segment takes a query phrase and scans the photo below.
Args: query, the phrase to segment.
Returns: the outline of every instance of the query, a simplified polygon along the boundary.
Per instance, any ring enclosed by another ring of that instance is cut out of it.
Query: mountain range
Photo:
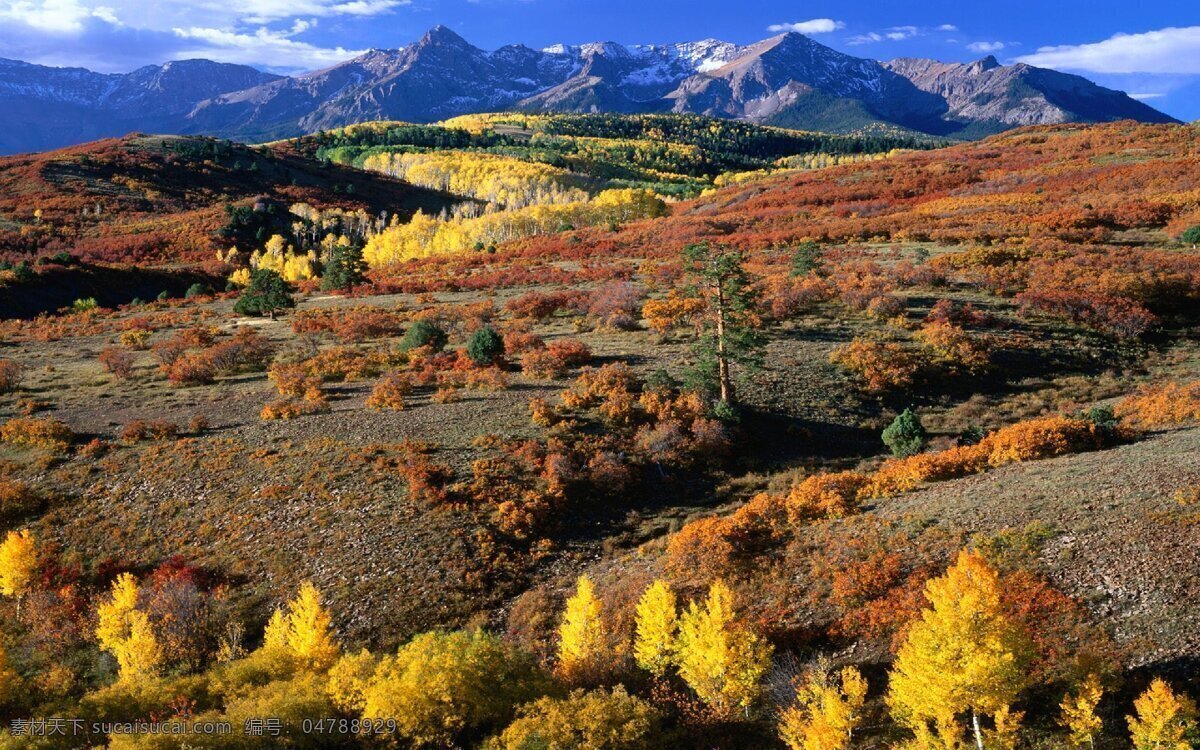
[[[505,110],[540,112],[693,113],[806,129],[845,132],[882,125],[944,137],[973,138],[1021,125],[1130,119],[1163,124],[1174,119],[1130,97],[1077,76],[1020,64],[1003,66],[992,56],[967,64],[908,58],[882,62],[846,55],[796,33],[786,33],[745,47],[715,40],[665,45],[590,44],[536,49],[514,44],[489,52],[473,46],[449,29],[440,25],[406,48],[372,51],[327,69],[292,77],[269,74],[244,66],[195,59],[145,67],[126,74],[101,74],[78,68],[53,68],[0,59],[0,153],[42,150],[135,131],[177,134],[208,134],[249,141],[289,137],[368,120],[436,121],[464,113]]]

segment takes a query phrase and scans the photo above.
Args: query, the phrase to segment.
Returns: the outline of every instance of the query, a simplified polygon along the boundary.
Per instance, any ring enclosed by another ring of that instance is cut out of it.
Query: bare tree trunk
[[[718,376],[721,400],[732,405],[735,396],[730,371],[728,355],[726,344],[726,304],[724,290],[719,280],[716,285],[717,297],[717,356]]]
[[[972,721],[975,739],[978,750],[984,750],[984,745],[980,725],[978,713],[973,710],[972,713]]]

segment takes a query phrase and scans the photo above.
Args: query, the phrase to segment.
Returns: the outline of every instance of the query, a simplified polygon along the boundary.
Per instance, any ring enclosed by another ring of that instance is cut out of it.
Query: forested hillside
[[[0,706],[0,747],[179,747],[316,747],[841,750],[852,748],[1189,748],[1197,743],[1197,584],[1200,577],[1200,133],[1194,125],[1041,126],[935,150],[901,135],[821,136],[690,117],[490,115],[427,126],[375,123],[251,149],[216,141],[132,138],[7,164],[6,257],[19,261],[0,272],[0,301],[82,261],[120,274],[127,264],[202,259],[209,283],[117,304],[82,296],[57,311],[0,320]],[[155,253],[124,252],[103,237],[144,238],[159,231],[170,241]],[[82,720],[54,737],[22,731],[56,716]]]

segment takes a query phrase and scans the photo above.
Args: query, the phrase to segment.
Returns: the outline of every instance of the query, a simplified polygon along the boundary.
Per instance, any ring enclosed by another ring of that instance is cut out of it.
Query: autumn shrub
[[[242,327],[237,329],[231,339],[210,346],[202,352],[217,373],[225,375],[247,372],[255,372],[265,370],[275,353],[276,347],[271,341],[251,327]]]
[[[148,421],[139,419],[130,422],[123,426],[120,435],[120,439],[126,442],[137,442],[145,440],[161,440],[174,438],[178,435],[179,429],[177,425],[166,420],[154,420]]]
[[[903,314],[906,308],[905,302],[899,297],[889,294],[875,297],[870,300],[866,307],[866,312],[873,317],[882,320],[888,320]]]
[[[329,404],[322,395],[320,399],[298,398],[284,399],[269,403],[263,407],[260,413],[260,417],[263,421],[284,420],[294,419],[303,416],[325,413],[329,411]]]
[[[498,367],[494,366],[470,369],[466,371],[462,381],[465,387],[472,390],[487,391],[501,391],[507,389],[510,383],[508,376],[503,370]]]
[[[0,360],[0,394],[10,393],[16,390],[20,387],[23,377],[24,369],[19,363],[9,360]]]
[[[129,349],[139,351],[147,349],[149,346],[148,342],[152,332],[146,329],[133,329],[122,332],[118,338],[119,343]]]
[[[411,380],[407,374],[402,372],[392,372],[387,375],[375,385],[366,402],[368,407],[378,411],[386,409],[400,411],[406,407],[406,399],[412,390]]]
[[[510,329],[505,331],[503,339],[504,352],[511,357],[520,355],[533,350],[544,348],[546,344],[542,337],[527,331],[514,330]]]
[[[848,344],[837,348],[830,355],[830,361],[861,379],[869,391],[882,391],[907,388],[912,385],[919,368],[919,360],[905,347],[899,343],[862,338],[856,338]]]
[[[1136,428],[1152,429],[1200,421],[1200,380],[1187,383],[1168,382],[1157,386],[1148,386],[1136,393],[1119,401],[1114,408],[1114,414],[1124,422]]]
[[[190,386],[208,384],[214,382],[217,374],[215,366],[209,357],[203,352],[186,352],[173,360],[170,365],[166,367],[166,378],[173,384],[177,385]]]
[[[950,323],[938,321],[932,321],[926,323],[915,335],[916,339],[930,351],[934,360],[953,372],[979,372],[990,366],[990,357],[986,345],[968,333],[965,329]]]
[[[552,379],[560,377],[573,367],[588,363],[591,359],[591,351],[584,343],[574,339],[560,339],[549,342],[542,348],[529,350],[521,358],[522,373],[530,377],[540,379]]]
[[[45,505],[44,499],[26,484],[12,479],[0,478],[0,521],[6,525],[10,525],[40,511]]]
[[[601,327],[618,330],[631,330],[636,328],[642,306],[641,301],[645,295],[644,289],[632,283],[623,281],[614,281],[603,285],[591,293],[588,303],[587,314],[596,320]]]
[[[521,708],[516,719],[498,736],[485,745],[486,750],[526,750],[533,747],[578,748],[592,750],[649,750],[659,745],[661,717],[653,706],[637,697],[629,695],[622,685],[611,690],[575,691],[565,698],[544,697]]]
[[[847,471],[843,472],[816,474],[793,486],[781,499],[789,520],[793,523],[821,518],[838,518],[848,516],[858,512],[858,497],[861,490],[869,481],[869,477],[856,472]]]
[[[563,290],[551,292],[529,292],[507,302],[504,308],[516,318],[528,318],[543,321],[562,311],[581,313],[586,310],[590,302],[589,297],[586,292],[575,290]]]
[[[339,308],[316,310],[306,310],[297,314],[292,323],[293,330],[297,333],[329,333],[343,343],[357,343],[370,339],[399,335],[407,316],[403,311],[386,309],[370,306],[347,308]]]
[[[303,363],[275,363],[268,370],[268,377],[275,386],[279,395],[294,398],[314,399],[321,393],[322,379],[320,375],[310,373],[308,366]]]
[[[0,425],[0,441],[19,446],[41,449],[54,453],[62,453],[66,451],[75,438],[74,434],[66,424],[52,417],[37,418],[33,417],[15,417]]]
[[[773,280],[767,287],[765,298],[771,316],[777,320],[789,319],[815,306],[832,298],[834,291],[829,282],[822,277],[814,275],[807,275],[798,277],[789,277]]]
[[[99,361],[105,370],[119,379],[127,379],[132,375],[134,363],[134,355],[127,349],[119,347],[107,347],[99,354]]]
[[[688,324],[707,307],[705,300],[699,297],[684,295],[672,289],[665,298],[648,300],[643,307],[642,314],[651,330],[662,335],[674,328]]]

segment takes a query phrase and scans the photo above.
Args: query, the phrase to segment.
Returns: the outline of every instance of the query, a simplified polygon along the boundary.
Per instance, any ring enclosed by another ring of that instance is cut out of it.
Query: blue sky
[[[391,48],[409,44],[434,24],[448,25],[476,45],[489,49],[516,41],[534,47],[600,41],[632,43],[681,41],[713,37],[739,43],[755,41],[784,29],[797,29],[838,50],[879,60],[908,55],[966,62],[990,53],[1005,63],[1021,61],[1076,73],[1129,93],[1183,120],[1200,119],[1200,0],[926,0],[919,2],[668,0],[232,0],[0,0],[0,56],[59,66],[75,65],[111,72],[187,57],[204,57],[286,73],[322,68],[374,47]]]

